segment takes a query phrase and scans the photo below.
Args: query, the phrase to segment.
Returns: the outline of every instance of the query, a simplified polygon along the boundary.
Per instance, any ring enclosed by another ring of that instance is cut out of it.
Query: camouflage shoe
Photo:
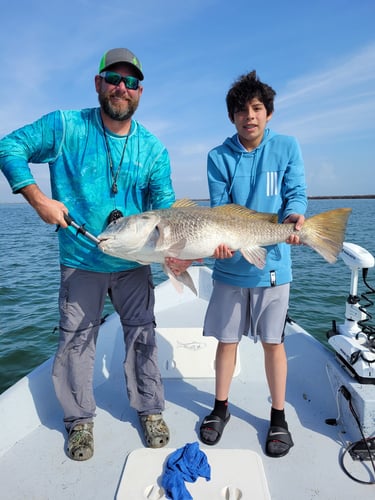
[[[140,415],[140,420],[144,434],[145,439],[148,447],[153,448],[160,448],[166,445],[169,441],[169,430],[163,418],[162,414],[152,414],[150,415]]]
[[[70,431],[68,438],[67,452],[69,457],[74,460],[81,461],[88,460],[93,456],[94,450],[93,425],[92,421],[87,423],[84,423],[75,425]]]

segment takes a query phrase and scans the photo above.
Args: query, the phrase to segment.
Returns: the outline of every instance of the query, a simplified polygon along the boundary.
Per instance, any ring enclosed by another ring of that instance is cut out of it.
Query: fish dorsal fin
[[[213,210],[228,216],[242,217],[251,219],[255,222],[256,221],[265,221],[274,223],[278,223],[278,218],[277,214],[272,213],[268,213],[258,212],[254,210],[249,209],[243,206],[235,204],[228,204],[214,207]]]
[[[172,208],[192,207],[196,207],[199,205],[194,201],[192,200],[187,198],[183,198],[176,201],[174,203],[171,207]]]

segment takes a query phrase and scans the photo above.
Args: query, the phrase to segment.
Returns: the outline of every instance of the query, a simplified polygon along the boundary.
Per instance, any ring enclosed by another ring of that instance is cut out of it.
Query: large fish
[[[262,247],[286,241],[291,234],[298,234],[300,242],[311,247],[330,263],[335,262],[342,248],[347,222],[351,209],[342,208],[324,212],[307,219],[300,230],[296,231],[293,223],[281,224],[277,222],[277,215],[257,212],[238,205],[225,205],[211,208],[199,206],[190,200],[179,200],[171,208],[151,211],[121,218],[113,222],[98,237],[100,241],[99,246],[103,252],[113,256],[144,264],[153,263],[161,263],[165,272],[172,280],[176,279],[188,286],[196,293],[190,275],[186,272],[176,277],[164,262],[165,257],[175,257],[181,259],[198,259],[212,256],[216,248],[221,244],[225,244],[233,250],[239,250],[247,261],[261,269],[265,266],[267,250]]]

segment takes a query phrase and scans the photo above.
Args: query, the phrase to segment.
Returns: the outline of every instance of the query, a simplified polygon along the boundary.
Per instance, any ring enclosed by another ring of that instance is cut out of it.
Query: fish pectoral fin
[[[184,238],[175,243],[167,248],[159,248],[158,242],[155,248],[155,250],[160,251],[164,251],[165,256],[168,257],[173,257],[178,258],[181,252],[185,248],[186,244],[186,239]]]
[[[173,285],[178,293],[182,293],[183,289],[183,285],[187,286],[196,295],[198,295],[193,281],[190,275],[187,271],[184,272],[179,275],[175,275],[171,269],[164,263],[162,266],[165,273],[171,281]]]
[[[173,228],[169,221],[160,221],[157,227],[159,237],[154,240],[155,244],[154,250],[160,252],[164,252],[165,256],[178,257],[179,253],[185,248],[186,244],[186,238],[182,238],[172,243],[175,238]]]
[[[257,267],[257,268],[262,269],[265,267],[266,262],[267,250],[262,247],[258,246],[254,246],[252,247],[248,247],[243,249],[239,249],[243,257],[249,262]]]
[[[168,252],[169,256],[178,258],[178,257],[183,249],[184,251],[184,249],[186,245],[186,238],[182,239],[176,243],[169,247]]]

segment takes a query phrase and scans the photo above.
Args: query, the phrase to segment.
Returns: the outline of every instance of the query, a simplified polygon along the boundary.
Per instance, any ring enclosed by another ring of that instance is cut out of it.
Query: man
[[[237,348],[242,336],[250,333],[255,337],[259,336],[264,350],[266,375],[272,402],[270,423],[265,449],[268,456],[281,457],[288,453],[293,443],[284,414],[287,368],[287,362],[283,341],[283,334],[289,298],[289,285],[292,279],[290,247],[284,243],[268,248],[266,267],[261,270],[247,262],[238,252],[230,259],[232,251],[223,244],[215,253],[216,260],[213,273],[214,285],[204,324],[204,335],[217,337],[218,342],[216,358],[216,385],[215,404],[211,414],[204,418],[200,428],[200,438],[205,444],[214,445],[219,441],[230,416],[228,401],[229,390],[235,367]],[[266,127],[273,114],[274,90],[257,78],[256,71],[238,78],[229,91],[226,100],[229,118],[238,132],[208,154],[208,181],[212,206],[235,203],[260,212],[279,213],[279,222],[294,223],[297,230],[302,227],[307,203],[303,162],[298,144],[294,138],[277,134]],[[299,244],[299,239],[296,234],[289,238],[288,243]]]
[[[143,91],[141,83],[144,77],[140,60],[127,48],[116,48],[106,52],[101,59],[95,81],[100,107],[73,111],[55,111],[8,135],[0,141],[0,167],[7,178],[14,193],[21,193],[46,223],[58,225],[61,272],[61,283],[59,297],[60,325],[60,340],[53,368],[53,380],[56,393],[64,412],[64,423],[68,434],[67,453],[72,460],[88,460],[94,452],[93,423],[96,408],[92,384],[96,342],[105,299],[108,294],[121,319],[126,347],[124,366],[129,402],[138,413],[147,446],[154,448],[165,446],[169,440],[169,430],[163,419],[164,401],[163,387],[157,361],[154,326],[154,293],[150,267],[105,255],[90,241],[75,231],[66,221],[67,214],[93,234],[101,233],[109,222],[119,217],[154,209],[168,208],[175,200],[170,175],[170,163],[168,154],[161,142],[133,118]],[[38,187],[29,169],[28,162],[49,164],[52,199],[46,196]]]

